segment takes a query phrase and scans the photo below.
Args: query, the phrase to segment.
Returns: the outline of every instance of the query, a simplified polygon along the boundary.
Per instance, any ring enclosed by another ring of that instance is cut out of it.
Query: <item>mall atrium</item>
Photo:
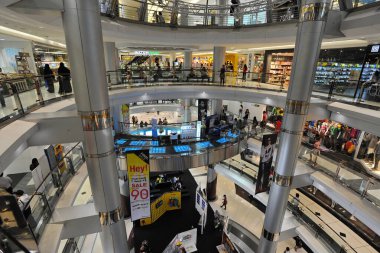
[[[219,253],[311,253],[371,253],[380,251],[380,0],[0,0],[0,252],[83,253],[175,253],[180,252]]]

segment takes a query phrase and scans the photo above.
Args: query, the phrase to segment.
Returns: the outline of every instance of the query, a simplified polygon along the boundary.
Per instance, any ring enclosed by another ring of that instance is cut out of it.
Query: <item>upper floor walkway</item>
[[[126,45],[140,47],[146,46],[191,49],[203,49],[215,45],[230,45],[248,47],[263,47],[294,44],[296,35],[299,6],[292,1],[281,0],[269,4],[265,1],[248,1],[237,6],[223,5],[211,5],[193,4],[181,1],[144,1],[134,0],[122,1],[118,4],[114,1],[105,1],[101,0],[100,9],[103,14],[102,24],[105,41],[115,41],[122,47]],[[15,0],[10,0],[0,4],[0,14],[2,23],[16,28],[21,27],[43,37],[47,36],[51,39],[60,42],[64,42],[61,16],[59,12],[63,10],[62,1],[43,0],[39,1]],[[333,1],[324,39],[332,41],[363,38],[371,42],[380,36],[380,15],[376,10],[379,3],[377,1],[359,8],[353,8],[364,4],[359,2],[349,3],[345,6],[339,6],[338,1]],[[3,28],[1,32],[8,33]],[[36,29],[36,27],[43,27],[43,29]]]

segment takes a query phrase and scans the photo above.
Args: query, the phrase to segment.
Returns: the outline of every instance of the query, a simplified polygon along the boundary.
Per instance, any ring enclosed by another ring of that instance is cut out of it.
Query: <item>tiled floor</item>
[[[234,182],[221,175],[218,175],[217,184],[217,190],[218,200],[209,203],[214,210],[218,210],[221,214],[229,217],[229,218],[242,225],[254,235],[257,237],[260,237],[263,225],[264,219],[264,214],[254,206],[239,196],[235,194],[235,189]],[[207,170],[205,167],[201,167],[190,170],[196,181],[202,188],[206,187],[207,179]],[[283,253],[287,247],[293,248],[295,244],[294,240],[290,239],[279,243],[277,251],[279,253]],[[220,207],[221,203],[221,195],[226,194],[228,201],[228,205],[226,211]],[[306,252],[301,250],[296,251],[299,252]],[[295,252],[292,248],[291,252]]]

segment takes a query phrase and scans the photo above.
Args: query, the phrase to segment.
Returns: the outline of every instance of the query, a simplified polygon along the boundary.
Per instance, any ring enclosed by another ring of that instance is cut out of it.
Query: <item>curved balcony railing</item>
[[[297,1],[283,0],[271,3],[263,0],[249,2],[238,4],[217,5],[203,4],[196,4],[178,0],[129,0],[122,4],[116,4],[110,1],[102,1],[100,4],[101,13],[109,16],[121,18],[130,21],[166,26],[185,27],[238,27],[269,23],[285,22],[298,19],[298,9]]]

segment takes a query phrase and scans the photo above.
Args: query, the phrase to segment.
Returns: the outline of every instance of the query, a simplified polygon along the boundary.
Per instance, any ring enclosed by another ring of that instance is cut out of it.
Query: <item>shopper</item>
[[[295,193],[297,194],[294,197],[293,195],[292,204],[294,209],[297,215],[299,211],[300,196],[299,193]]]
[[[263,121],[267,122],[268,118],[268,115],[266,111],[263,111],[262,117],[262,121]]]
[[[280,133],[281,129],[282,121],[279,119],[278,118],[275,124],[275,133],[278,134]]]
[[[244,64],[243,69],[243,74],[242,81],[246,82],[244,81],[246,81],[246,77],[248,70],[248,68],[246,64]]]
[[[312,166],[316,166],[317,164],[317,159],[320,154],[321,139],[319,139],[321,138],[317,139],[315,143],[313,145],[314,148],[313,149],[310,153],[310,161],[312,164]]]
[[[220,85],[224,85],[225,83],[225,74],[226,72],[225,65],[222,65],[222,68],[220,70]]]
[[[148,126],[148,122],[146,120],[144,123],[145,128],[146,127]]]
[[[0,83],[0,103],[2,107],[5,107],[6,106],[5,101],[3,95],[4,88],[2,83]],[[2,77],[4,76],[7,77],[2,73],[2,68],[0,68],[0,77]]]
[[[12,194],[13,192],[12,184],[13,182],[11,178],[7,176],[4,176],[4,173],[1,173],[0,176],[0,188],[5,190],[9,193]]]
[[[65,66],[63,62],[61,62],[59,67],[58,70],[59,89],[59,94],[71,93],[72,91],[72,89],[70,81],[71,77],[70,74],[70,70]]]
[[[49,93],[54,93],[54,74],[52,70],[50,68],[49,64],[45,64],[43,75],[44,75],[45,85]]]
[[[230,14],[234,14],[236,9],[238,8],[239,4],[239,0],[231,0],[230,13]]]
[[[25,218],[28,222],[31,227],[36,227],[37,224],[36,223],[32,215],[32,211],[30,206],[29,203],[31,199],[31,197],[22,190],[17,190],[15,193],[16,198],[20,209],[22,211]]]
[[[167,118],[165,117],[162,123],[163,125],[167,125],[168,123]]]
[[[164,122],[160,119],[162,118],[159,118],[158,125],[162,125],[163,123]]]
[[[369,81],[365,82],[362,83],[361,88],[359,95],[359,102],[364,102],[364,100],[361,100],[365,98],[364,94],[367,89],[367,87],[373,84],[378,83],[380,82],[380,73],[377,69],[372,75]]]
[[[223,206],[226,211],[227,202],[227,198],[225,194],[223,196],[222,205],[219,207],[223,208]]]
[[[258,124],[259,124],[257,119],[256,116],[254,116],[252,124],[252,133],[255,135],[257,135],[257,128]]]
[[[132,116],[132,124],[134,127],[135,123],[135,116]]]
[[[144,126],[144,122],[142,121],[140,121],[140,128],[143,128]]]
[[[238,113],[238,117],[241,118],[242,116],[243,110],[243,106],[241,103]]]
[[[266,124],[267,124],[266,121],[262,120],[260,123],[261,132],[264,133],[265,132]]]

